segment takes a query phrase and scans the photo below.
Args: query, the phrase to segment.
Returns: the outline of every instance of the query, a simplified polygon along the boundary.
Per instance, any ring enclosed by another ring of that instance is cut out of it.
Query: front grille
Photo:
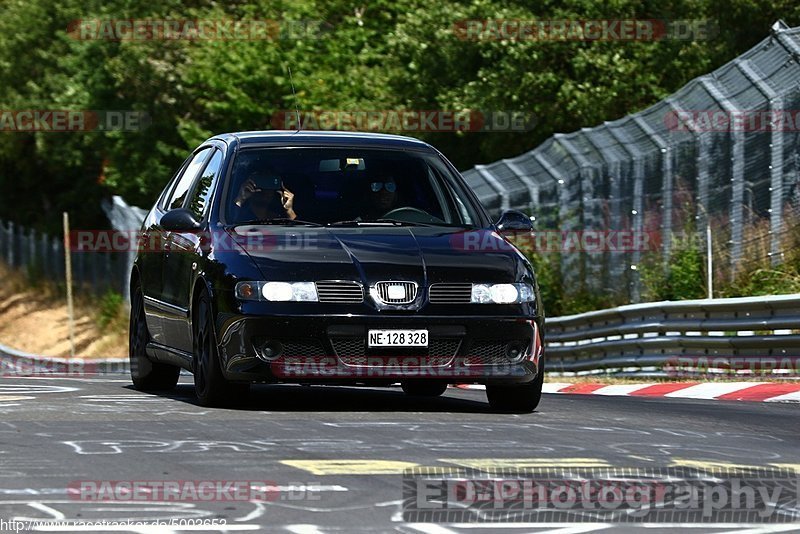
[[[429,299],[432,304],[467,304],[471,302],[472,288],[472,283],[438,283],[430,286],[429,291]]]
[[[357,366],[367,366],[404,365],[404,361],[414,363],[418,366],[444,366],[449,364],[455,356],[462,342],[458,339],[446,338],[430,339],[428,348],[395,348],[383,349],[379,348],[367,349],[366,342],[363,337],[340,337],[330,339],[336,355],[343,364]]]
[[[283,343],[283,348],[282,355],[288,357],[319,358],[317,357],[325,356],[325,351],[320,342],[313,340],[308,341],[291,341]]]
[[[417,284],[413,282],[404,282],[384,281],[375,284],[377,295],[382,303],[396,305],[409,304],[415,300],[417,292]],[[390,288],[401,287],[403,295],[399,297],[393,294],[390,298]]]
[[[363,288],[360,283],[351,281],[321,281],[316,283],[317,294],[320,302],[341,303],[362,303],[364,298]]]
[[[524,342],[516,342],[512,340],[500,340],[496,341],[493,340],[489,341],[477,341],[473,343],[464,361],[465,365],[502,365],[512,363],[507,353],[507,349],[511,343],[522,349],[523,353],[527,351],[528,345]]]
[[[366,353],[366,341],[362,338],[348,337],[350,338],[336,338],[331,340],[335,353],[340,357],[355,357],[364,356]]]

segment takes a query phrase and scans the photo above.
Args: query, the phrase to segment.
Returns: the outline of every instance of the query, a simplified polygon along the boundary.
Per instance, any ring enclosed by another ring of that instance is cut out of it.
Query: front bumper
[[[440,380],[450,383],[527,383],[536,377],[543,352],[541,329],[543,321],[540,317],[455,317],[404,315],[308,315],[254,316],[225,314],[219,317],[218,332],[219,352],[226,378],[237,381],[315,383],[391,383],[406,379]],[[427,329],[429,333],[429,348],[367,349],[367,330],[372,328],[389,329]]]

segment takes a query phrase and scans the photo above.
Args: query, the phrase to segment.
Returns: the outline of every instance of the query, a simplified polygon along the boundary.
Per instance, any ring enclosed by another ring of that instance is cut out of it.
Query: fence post
[[[7,226],[4,221],[0,220],[0,253],[2,256],[4,263],[8,264],[6,251],[7,235]]]
[[[65,258],[67,302],[68,310],[68,321],[70,344],[70,354],[73,359],[75,357],[74,324],[72,284],[71,254],[69,217],[67,212],[63,212],[64,243]]]
[[[28,239],[28,243],[29,263],[28,274],[35,278],[38,274],[37,271],[38,267],[37,260],[37,251],[36,247],[37,241],[37,235],[35,229],[31,227]]]
[[[8,243],[8,253],[7,258],[9,267],[14,269],[15,265],[15,227],[14,222],[9,222],[8,235],[9,236]]]

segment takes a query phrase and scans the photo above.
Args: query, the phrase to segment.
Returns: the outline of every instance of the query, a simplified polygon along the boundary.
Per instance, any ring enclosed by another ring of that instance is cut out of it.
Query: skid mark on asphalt
[[[31,395],[47,393],[64,393],[78,391],[79,388],[52,385],[24,384],[2,384],[0,387],[0,394],[14,394]]]
[[[0,395],[0,403],[8,402],[13,401],[30,400],[36,398],[32,396],[9,395]]]

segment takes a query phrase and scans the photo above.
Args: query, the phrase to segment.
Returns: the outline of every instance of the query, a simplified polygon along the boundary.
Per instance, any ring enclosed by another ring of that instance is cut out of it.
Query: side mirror
[[[177,208],[166,213],[161,219],[161,225],[164,230],[175,232],[191,232],[200,229],[200,222],[196,219],[194,214],[189,209],[183,208]]]
[[[522,212],[515,210],[506,210],[502,214],[496,223],[497,231],[504,232],[511,231],[530,232],[534,229],[530,218]]]

